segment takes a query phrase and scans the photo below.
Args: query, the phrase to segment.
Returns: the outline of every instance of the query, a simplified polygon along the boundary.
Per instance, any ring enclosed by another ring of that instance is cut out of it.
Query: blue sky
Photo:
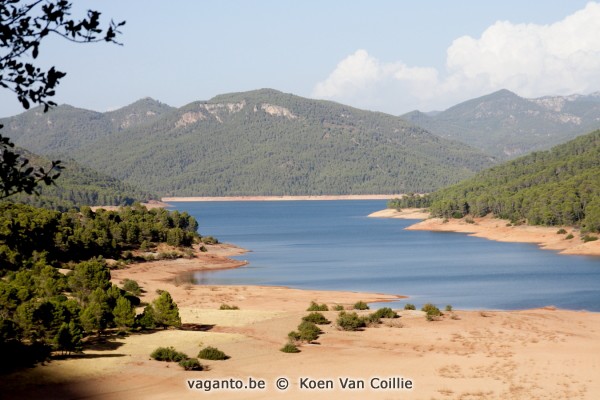
[[[76,45],[57,38],[47,40],[40,50],[39,63],[43,66],[55,65],[68,74],[57,89],[56,102],[101,111],[118,108],[147,96],[178,107],[197,100],[207,100],[218,94],[269,87],[307,97],[327,99],[367,109],[399,114],[415,109],[426,111],[444,109],[464,100],[505,88],[526,97],[578,93],[586,94],[600,89],[600,3],[575,0],[517,0],[393,1],[309,0],[295,1],[227,0],[199,1],[111,0],[97,1],[77,0],[74,15],[91,8],[102,11],[104,17],[127,21],[122,37],[123,47],[106,44]],[[0,91],[0,116],[12,115],[22,111],[13,94]]]

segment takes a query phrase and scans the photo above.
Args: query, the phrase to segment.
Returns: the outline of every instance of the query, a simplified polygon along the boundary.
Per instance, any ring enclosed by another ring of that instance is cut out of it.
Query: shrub
[[[369,307],[365,302],[361,301],[355,303],[353,307],[354,309],[359,310],[368,310],[369,308]]]
[[[433,321],[438,319],[442,314],[440,310],[434,305],[430,303],[428,303],[423,306],[421,310],[425,312],[426,314],[426,319],[429,321]]]
[[[573,234],[569,234],[564,238],[567,240],[573,239],[574,238]]]
[[[344,310],[344,306],[340,304],[336,305],[333,308],[334,311],[342,311]]]
[[[598,237],[590,235],[586,235],[582,237],[582,241],[585,243],[598,240]]]
[[[288,333],[288,339],[292,342],[299,341],[301,340],[301,336],[299,332],[295,331],[292,331]]]
[[[318,338],[321,331],[314,323],[306,321],[302,321],[298,326],[298,331],[300,339],[307,342],[312,342]]]
[[[311,322],[315,324],[322,325],[329,324],[330,322],[324,315],[319,312],[313,312],[308,315],[303,317],[302,320],[304,321]]]
[[[279,350],[285,353],[299,353],[300,351],[296,345],[292,343],[288,343],[286,344]]]
[[[221,307],[220,305],[219,310],[239,310],[239,307],[235,305],[221,304]]]
[[[361,317],[365,324],[366,325],[370,326],[377,325],[381,322],[380,320],[380,316],[378,315],[375,312],[363,317]]]
[[[454,309],[453,308],[451,305],[446,305],[445,310],[445,311],[450,312]]]
[[[189,371],[202,371],[204,368],[197,358],[187,358],[189,359],[182,360],[178,363],[184,370]]]
[[[345,311],[341,311],[336,321],[336,323],[340,329],[347,331],[356,331],[366,326],[366,323],[364,319],[359,317],[356,312],[346,313]]]
[[[170,347],[159,347],[152,352],[150,356],[154,359],[158,361],[171,361],[178,362],[186,359],[189,357],[184,353],[176,351],[172,346]]]
[[[199,351],[198,358],[209,360],[225,360],[231,358],[222,351],[214,347],[209,346]]]
[[[202,243],[210,245],[218,244],[219,243],[218,239],[217,239],[212,236],[205,236],[201,238]]]
[[[560,234],[565,234],[568,232],[563,228],[560,229],[555,233]]]
[[[404,306],[404,310],[416,310],[416,308],[414,304],[408,303]]]
[[[475,224],[475,222],[471,217],[467,217],[466,219],[465,217],[465,222],[469,224]]]
[[[386,307],[379,309],[372,314],[376,315],[379,318],[397,318],[399,317],[397,313],[390,308],[389,307]]]
[[[327,305],[326,304],[322,304],[320,305],[313,301],[312,301],[307,309],[307,311],[327,311],[329,310]]]
[[[428,303],[424,305],[421,310],[429,315],[438,316],[442,315],[442,314],[438,307],[437,307],[431,303]]]

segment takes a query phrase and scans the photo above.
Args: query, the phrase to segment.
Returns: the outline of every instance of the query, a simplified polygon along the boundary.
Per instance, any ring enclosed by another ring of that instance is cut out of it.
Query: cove
[[[411,297],[390,306],[399,307],[408,302],[419,306],[430,301],[442,307],[448,304],[461,309],[523,309],[547,306],[579,310],[600,311],[600,257],[560,255],[552,251],[542,250],[533,244],[496,242],[459,233],[451,233],[402,230],[417,221],[406,220],[367,218],[368,214],[385,208],[385,200],[348,200],[339,201],[223,202],[175,202],[175,209],[186,211],[198,220],[201,234],[215,236],[221,241],[235,244],[251,251],[238,258],[249,261],[247,266],[238,269],[196,273],[194,278],[198,284],[216,284],[273,285],[305,289],[362,291],[406,295]]]

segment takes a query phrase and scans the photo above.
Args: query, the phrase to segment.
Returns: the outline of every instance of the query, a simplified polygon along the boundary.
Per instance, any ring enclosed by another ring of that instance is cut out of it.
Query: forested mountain
[[[136,201],[141,202],[156,198],[157,196],[141,190],[129,184],[124,183],[115,178],[105,175],[83,166],[72,160],[63,160],[62,164],[64,168],[54,186],[39,185],[40,196],[28,195],[24,193],[10,197],[6,200],[13,202],[28,204],[39,207],[63,211],[73,208],[78,208],[82,206],[109,205],[129,205]],[[19,149],[19,153],[29,160],[30,164],[46,168],[52,162],[44,157],[36,155],[24,149]]]
[[[143,118],[132,118],[133,123],[125,126],[117,116],[129,113],[118,111],[103,114],[62,106],[46,115],[28,112],[4,121],[11,138],[18,144],[39,152],[69,155],[79,162],[100,171],[164,195],[268,195],[393,193],[411,191],[430,191],[459,181],[492,164],[492,158],[468,146],[433,135],[395,116],[360,110],[332,102],[312,100],[268,89],[221,95],[209,101],[194,102],[178,109],[164,107],[152,108],[142,102],[142,109],[156,113],[146,118],[139,112],[133,113]],[[76,109],[81,113],[81,120],[74,117]],[[46,126],[52,126],[53,130],[48,134]]]
[[[4,125],[3,132],[19,145],[36,153],[58,156],[70,156],[73,150],[86,148],[99,139],[125,129],[149,123],[159,118],[166,113],[170,112],[174,108],[149,98],[144,98],[130,105],[114,111],[103,113],[96,112],[65,105],[57,106],[45,114],[42,107],[38,107],[13,117],[3,119],[0,123]]]
[[[476,147],[501,159],[510,159],[533,151],[548,149],[553,146],[562,143],[600,127],[600,92],[585,96],[580,95],[564,96],[551,96],[534,99],[523,98],[507,90],[502,90],[491,94],[461,103],[442,112],[427,114],[417,111],[406,114],[402,117],[441,137],[458,140]]]
[[[531,225],[570,225],[581,226],[584,231],[600,231],[600,131],[596,131],[558,146],[548,151],[536,152],[481,172],[474,177],[431,194],[428,199],[432,215],[451,217],[461,217],[468,214],[482,216],[492,213],[498,217],[517,221],[524,220]]]

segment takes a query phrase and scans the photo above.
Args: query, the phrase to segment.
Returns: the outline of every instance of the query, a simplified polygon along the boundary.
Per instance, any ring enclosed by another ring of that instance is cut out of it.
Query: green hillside
[[[545,150],[596,129],[600,128],[600,94],[564,96],[552,96],[533,99],[523,98],[507,90],[503,90],[461,103],[441,112],[431,115],[415,111],[401,116],[409,121],[442,137],[457,140],[469,144],[501,159],[511,159],[537,150]]]
[[[498,217],[518,221],[524,220],[530,225],[571,225],[580,226],[587,231],[600,231],[600,131],[595,131],[547,151],[534,153],[481,172],[474,177],[434,193],[429,198],[432,214],[437,216],[452,217],[459,217],[469,214],[482,217],[490,213]]]
[[[9,197],[8,201],[63,211],[73,208],[78,208],[82,206],[109,205],[129,205],[137,201],[143,202],[158,197],[128,184],[124,183],[115,178],[110,177],[83,166],[71,160],[62,161],[63,168],[60,178],[56,181],[56,185],[48,186],[43,185],[39,186],[40,196],[21,194]],[[23,149],[19,149],[19,153],[29,160],[31,164],[44,167],[50,165],[50,161],[44,157],[36,155]]]
[[[63,157],[70,157],[72,151],[87,148],[99,139],[128,128],[136,127],[153,121],[172,111],[174,108],[149,98],[144,98],[118,110],[102,113],[78,108],[67,105],[61,105],[52,109],[45,114],[41,106],[13,117],[3,119],[0,123],[4,125],[3,133],[14,141],[17,145],[39,154],[51,155]]]
[[[103,132],[97,132],[98,123],[88,130],[85,126],[91,119],[90,113],[81,109],[82,119],[77,123],[72,119],[62,123],[64,133],[47,135],[45,117],[32,117],[26,113],[5,121],[15,142],[39,152],[62,154],[66,152],[77,161],[112,176],[164,195],[277,195],[394,193],[408,191],[430,191],[459,181],[492,164],[493,159],[479,151],[460,143],[439,138],[395,116],[361,110],[331,102],[313,100],[266,89],[218,96],[209,101],[195,102],[178,109],[162,108],[150,118],[134,119],[137,123],[117,129],[111,119],[117,112],[95,115],[103,121]],[[66,112],[62,106],[47,115],[53,122]]]

